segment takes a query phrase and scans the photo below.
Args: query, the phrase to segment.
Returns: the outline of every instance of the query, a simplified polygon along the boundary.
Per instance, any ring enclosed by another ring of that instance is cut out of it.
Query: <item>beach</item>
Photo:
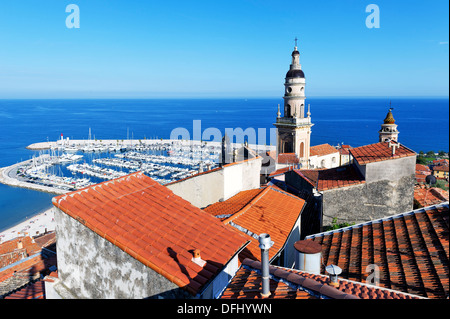
[[[31,217],[24,221],[0,233],[0,243],[6,242],[17,237],[28,236],[34,236],[55,230],[54,212],[54,208],[51,208],[41,213]]]

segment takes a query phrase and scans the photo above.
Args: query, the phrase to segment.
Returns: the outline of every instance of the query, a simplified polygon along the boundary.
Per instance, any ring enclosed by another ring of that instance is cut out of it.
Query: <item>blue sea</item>
[[[201,120],[202,131],[210,127],[219,129],[223,134],[226,128],[254,128],[257,133],[259,129],[266,129],[266,142],[270,143],[270,130],[275,122],[278,104],[283,105],[282,98],[265,99],[187,99],[111,100],[0,100],[0,167],[8,166],[30,158],[36,153],[25,148],[32,143],[57,140],[62,135],[71,139],[87,139],[91,128],[91,137],[97,139],[133,139],[169,138],[173,128],[184,127],[193,135],[193,120]],[[378,142],[378,131],[387,113],[391,100],[395,120],[399,131],[399,142],[417,152],[449,150],[449,98],[416,98],[412,99],[400,98],[388,100],[383,98],[310,98],[306,100],[311,106],[312,129],[311,146],[326,143],[333,145],[345,143],[355,147]],[[54,195],[0,184],[0,231],[8,228],[51,207],[51,199]]]

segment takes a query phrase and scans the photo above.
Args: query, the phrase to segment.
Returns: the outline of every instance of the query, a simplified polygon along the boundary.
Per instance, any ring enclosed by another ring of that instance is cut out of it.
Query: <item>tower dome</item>
[[[384,120],[384,124],[395,124],[395,120],[393,116],[391,110],[392,112],[392,108],[390,108],[385,119]]]
[[[305,76],[303,70],[299,69],[291,69],[293,70],[289,70],[286,74],[286,78],[305,78]]]

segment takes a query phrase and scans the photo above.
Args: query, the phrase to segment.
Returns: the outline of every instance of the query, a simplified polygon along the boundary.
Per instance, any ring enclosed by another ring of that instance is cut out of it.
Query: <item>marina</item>
[[[166,140],[90,140],[63,140],[62,135],[60,140],[53,142],[36,143],[26,147],[31,150],[35,150],[36,154],[29,160],[1,169],[0,181],[5,184],[33,189],[57,194],[77,190],[101,182],[117,178],[140,170],[161,184],[165,184],[189,177],[205,170],[213,169],[218,166],[220,150],[220,143],[192,141]]]

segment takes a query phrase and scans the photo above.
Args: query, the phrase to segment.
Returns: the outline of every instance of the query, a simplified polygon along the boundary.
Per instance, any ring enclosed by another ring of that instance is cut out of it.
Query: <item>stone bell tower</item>
[[[308,163],[310,151],[310,135],[312,126],[309,107],[305,115],[305,84],[306,86],[305,76],[300,63],[300,54],[297,48],[297,39],[295,39],[295,46],[292,55],[292,61],[289,70],[286,74],[284,86],[285,86],[284,101],[284,108],[283,117],[281,117],[281,113],[278,109],[277,119],[275,125],[277,129],[277,159],[279,154],[290,153],[294,153],[298,158],[302,168],[308,168]]]
[[[398,142],[398,136],[399,132],[397,129],[397,125],[395,124],[395,120],[393,117],[392,112],[393,108],[390,108],[384,121],[379,132],[379,142],[394,141]]]

